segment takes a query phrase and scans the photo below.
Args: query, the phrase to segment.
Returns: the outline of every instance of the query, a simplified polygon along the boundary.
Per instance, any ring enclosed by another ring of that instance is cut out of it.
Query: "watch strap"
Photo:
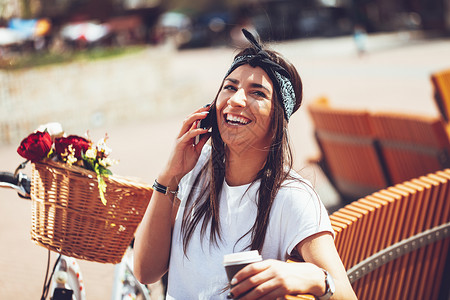
[[[327,300],[331,298],[335,291],[335,287],[334,282],[331,276],[327,270],[322,269],[325,275],[325,282],[326,288],[325,286],[326,291],[324,295],[317,297],[317,299],[322,300]]]

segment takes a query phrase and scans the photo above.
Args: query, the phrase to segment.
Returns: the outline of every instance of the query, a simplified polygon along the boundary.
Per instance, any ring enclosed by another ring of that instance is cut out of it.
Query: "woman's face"
[[[221,91],[219,92],[216,104],[217,122],[222,139],[229,147],[237,146],[236,150],[241,151],[251,148],[256,149],[267,149],[270,145],[272,137],[271,124],[271,120],[274,94],[272,82],[266,72],[261,67],[255,67],[245,64],[235,69],[224,81]]]

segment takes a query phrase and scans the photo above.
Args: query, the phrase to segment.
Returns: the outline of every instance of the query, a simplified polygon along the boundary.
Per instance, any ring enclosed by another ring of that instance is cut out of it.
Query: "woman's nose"
[[[244,89],[243,88],[236,90],[236,94],[235,92],[232,97],[230,97],[228,101],[228,105],[232,106],[236,106],[245,107],[246,105],[246,94]]]

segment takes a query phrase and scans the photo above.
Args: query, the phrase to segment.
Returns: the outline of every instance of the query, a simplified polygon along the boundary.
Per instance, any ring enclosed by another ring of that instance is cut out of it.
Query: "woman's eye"
[[[258,91],[256,91],[253,93],[259,97],[266,98],[266,94],[264,92]]]
[[[224,90],[229,90],[236,91],[237,89],[232,85],[226,85],[225,87],[224,85]]]

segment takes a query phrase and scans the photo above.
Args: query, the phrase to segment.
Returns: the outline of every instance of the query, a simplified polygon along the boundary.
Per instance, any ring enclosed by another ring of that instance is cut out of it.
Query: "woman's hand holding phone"
[[[202,107],[187,117],[184,121],[176,140],[168,162],[166,166],[158,178],[159,179],[169,181],[174,183],[174,179],[178,185],[179,180],[190,171],[193,169],[201,153],[203,147],[210,135],[207,129],[199,128],[201,121],[208,117],[209,113],[208,114],[209,107]],[[200,136],[201,136],[196,144],[195,143],[196,138]]]

